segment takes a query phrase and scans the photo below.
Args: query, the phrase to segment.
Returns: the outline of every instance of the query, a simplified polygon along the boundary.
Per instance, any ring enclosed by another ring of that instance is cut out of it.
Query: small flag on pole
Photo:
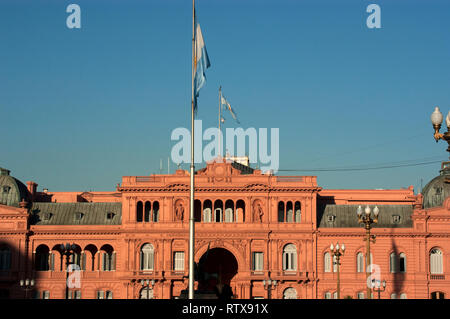
[[[223,95],[221,98],[221,103],[226,106],[226,107],[229,111],[234,119],[239,124],[240,124],[239,120],[238,120],[234,111],[231,106],[225,98]]]
[[[201,29],[196,17],[195,18],[195,62],[194,60],[195,65],[194,86],[194,112],[197,112],[197,98],[199,94],[200,89],[205,85],[206,79],[205,73],[206,69],[210,67],[210,63],[206,48],[202,34]]]

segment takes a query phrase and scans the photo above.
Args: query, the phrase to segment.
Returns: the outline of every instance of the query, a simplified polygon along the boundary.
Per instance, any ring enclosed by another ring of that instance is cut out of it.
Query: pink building
[[[235,298],[337,298],[338,268],[333,262],[330,244],[345,244],[345,253],[339,258],[340,298],[367,298],[366,249],[366,229],[358,222],[357,207],[374,209],[379,208],[378,223],[372,225],[371,234],[377,238],[370,245],[373,271],[381,274],[376,279],[386,282],[386,287],[379,292],[380,298],[444,298],[450,294],[450,186],[450,169],[443,164],[441,174],[427,184],[422,194],[414,195],[413,188],[388,190],[326,190],[317,185],[316,176],[272,176],[239,163],[213,162],[196,172],[195,213],[195,260],[201,270],[196,286],[200,291],[230,291]],[[125,176],[115,192],[37,192],[37,183],[27,181],[27,186],[11,176],[8,170],[2,169],[0,177],[0,296],[4,298],[66,298],[119,298],[124,299],[147,298],[178,298],[188,285],[188,252],[189,172],[179,169],[172,175]],[[79,285],[66,290],[67,264],[76,264],[81,271],[68,274],[79,275]],[[34,279],[34,285],[27,290],[20,283],[20,279]],[[68,261],[61,245],[67,243],[73,245]],[[373,297],[378,299],[378,291],[374,290]]]

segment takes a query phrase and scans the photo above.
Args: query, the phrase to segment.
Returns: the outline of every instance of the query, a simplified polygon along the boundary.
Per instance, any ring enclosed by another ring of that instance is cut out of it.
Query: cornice
[[[323,188],[319,187],[310,186],[296,187],[238,187],[216,186],[209,187],[195,187],[195,193],[202,192],[208,193],[213,192],[233,192],[237,193],[254,192],[261,192],[265,193],[272,192],[318,192]],[[138,186],[134,187],[122,187],[118,188],[118,191],[126,193],[135,192],[189,192],[191,189],[184,187],[149,187]]]

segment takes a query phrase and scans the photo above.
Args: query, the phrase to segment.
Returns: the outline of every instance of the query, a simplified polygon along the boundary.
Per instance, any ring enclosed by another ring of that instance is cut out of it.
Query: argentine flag
[[[195,63],[194,88],[194,112],[197,112],[197,98],[199,94],[200,89],[205,85],[206,79],[205,73],[206,69],[210,67],[210,63],[206,48],[200,27],[201,26],[197,23],[197,19],[195,19],[195,48],[194,46],[196,60]]]
[[[229,103],[225,98],[223,95],[221,98],[221,104],[226,106],[227,110],[228,109],[232,116],[235,121],[239,124],[240,124],[240,123],[235,114],[234,111]]]

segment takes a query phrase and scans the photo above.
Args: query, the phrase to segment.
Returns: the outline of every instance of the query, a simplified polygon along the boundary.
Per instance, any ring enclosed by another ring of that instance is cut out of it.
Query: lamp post
[[[71,244],[67,243],[65,245],[63,244],[60,245],[62,255],[66,256],[66,299],[68,299],[69,295],[68,281],[69,271],[70,256],[71,256],[76,248],[75,244]]]
[[[357,212],[358,222],[364,225],[366,232],[366,238],[364,239],[366,242],[366,273],[367,281],[366,279],[367,285],[367,298],[372,300],[371,292],[371,288],[369,284],[369,277],[371,274],[371,267],[368,266],[371,264],[370,255],[370,242],[375,243],[375,236],[370,234],[371,229],[373,224],[378,222],[378,218],[379,210],[377,206],[373,209],[374,218],[371,217],[371,208],[367,205],[365,209],[363,214],[361,206],[358,207]]]
[[[375,282],[375,286],[374,291],[378,292],[378,299],[380,299],[380,293],[385,291],[386,287],[386,282],[385,280],[381,281],[380,280],[376,280]]]
[[[431,115],[431,121],[435,131],[434,133],[434,137],[437,143],[440,139],[447,141],[448,145],[447,151],[450,152],[450,110],[446,117],[446,120],[447,132],[443,133],[443,134],[439,132],[441,125],[443,121],[443,116],[439,109],[439,107],[435,107],[434,111]]]
[[[335,246],[332,244],[331,243],[330,248],[331,252],[336,259],[336,261],[335,262],[333,257],[333,264],[337,266],[337,299],[340,299],[340,257],[344,254],[345,250],[345,246],[343,243],[340,247],[339,244],[338,242]]]
[[[141,282],[142,287],[146,286],[146,299],[151,299],[149,298],[150,282],[153,290],[153,288],[155,283],[155,280],[153,279],[142,279]]]
[[[266,281],[267,280],[263,280],[264,289],[268,291],[268,299],[271,299],[271,290],[275,289],[277,285],[277,280],[273,280],[269,279]]]
[[[24,289],[25,293],[25,299],[28,299],[28,293],[27,295],[28,290],[32,290],[34,286],[35,282],[34,279],[30,279],[26,278],[25,280],[23,279],[21,279],[19,283],[21,288]]]

